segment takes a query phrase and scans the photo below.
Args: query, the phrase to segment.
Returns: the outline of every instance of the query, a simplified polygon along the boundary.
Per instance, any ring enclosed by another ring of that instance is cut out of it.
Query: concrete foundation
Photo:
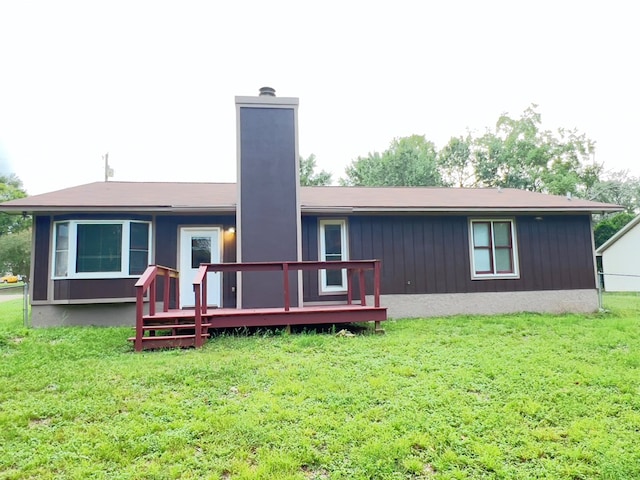
[[[105,303],[100,304],[54,305],[32,305],[31,310],[31,326],[36,327],[73,326],[135,326],[136,311],[136,307],[135,303],[117,303],[113,304]]]
[[[448,294],[381,295],[381,305],[388,307],[388,317],[393,318],[411,318],[462,315],[490,315],[526,312],[549,313],[591,313],[598,310],[598,294],[596,289],[591,290],[532,291],[520,292],[503,292]],[[373,304],[373,297],[367,296],[367,304]]]
[[[521,292],[506,292],[445,294],[381,295],[381,305],[388,307],[388,318],[411,318],[462,315],[489,315],[526,312],[549,313],[591,313],[598,310],[598,292],[594,289],[588,290],[537,291]],[[82,325],[87,326],[135,326],[135,303],[105,304],[75,305],[32,305],[32,326],[37,327],[68,326]],[[373,297],[367,296],[367,303],[373,306]],[[163,307],[158,305],[158,312]]]

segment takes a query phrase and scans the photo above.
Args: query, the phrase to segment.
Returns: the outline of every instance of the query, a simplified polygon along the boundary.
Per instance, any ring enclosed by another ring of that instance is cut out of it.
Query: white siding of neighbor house
[[[602,252],[602,268],[605,275],[605,291],[629,291],[640,292],[640,222],[636,222],[634,226],[628,230],[611,245]]]

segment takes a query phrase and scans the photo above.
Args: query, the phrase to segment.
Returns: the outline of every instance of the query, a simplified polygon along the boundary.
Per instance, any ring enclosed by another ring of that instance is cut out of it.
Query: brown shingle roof
[[[300,193],[301,208],[303,212],[378,212],[413,211],[436,212],[494,212],[498,211],[515,212],[525,211],[536,212],[604,212],[621,210],[619,206],[578,199],[537,193],[514,189],[476,189],[417,187],[302,187]],[[234,212],[237,199],[237,189],[235,183],[125,182],[95,182],[0,204],[0,212],[122,211]]]

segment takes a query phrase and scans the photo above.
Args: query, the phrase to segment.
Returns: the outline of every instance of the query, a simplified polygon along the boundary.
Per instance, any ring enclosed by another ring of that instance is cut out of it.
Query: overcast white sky
[[[538,103],[545,129],[575,128],[597,142],[597,158],[609,170],[629,169],[632,176],[640,176],[637,136],[640,131],[640,75],[638,65],[640,39],[635,2],[613,0],[603,1],[365,1],[136,1],[0,0],[0,167],[18,174],[30,195],[104,179],[102,154],[109,152],[115,181],[235,181],[235,95],[257,95],[260,86],[274,86],[278,96],[299,97],[299,142],[301,155],[316,154],[319,167],[333,172],[336,180],[350,161],[371,151],[383,151],[394,137],[423,134],[441,148],[451,137],[492,127],[503,111],[517,117],[529,104]]]

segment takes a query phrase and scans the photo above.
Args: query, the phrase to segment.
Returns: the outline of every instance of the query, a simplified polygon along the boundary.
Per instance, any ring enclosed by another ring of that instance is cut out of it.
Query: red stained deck
[[[386,307],[380,307],[380,260],[363,260],[358,261],[306,262],[255,262],[220,264],[202,264],[193,282],[196,307],[192,309],[169,309],[169,301],[171,289],[179,299],[179,272],[166,267],[150,266],[136,284],[137,295],[136,336],[129,339],[134,342],[136,352],[145,349],[200,346],[209,338],[209,328],[261,327],[366,322],[374,322],[376,331],[380,331],[380,322],[387,319]],[[268,271],[278,270],[283,272],[283,308],[211,308],[206,306],[206,277],[208,272]],[[288,272],[294,270],[348,269],[347,303],[294,307],[290,306]],[[366,271],[372,272],[374,279],[374,305],[366,305],[365,276]],[[159,276],[165,278],[162,296],[163,311],[156,312],[156,281]],[[353,279],[356,275],[359,280],[359,291],[361,302],[353,302]],[[148,291],[148,303],[144,300]],[[148,312],[144,312],[146,303]]]

